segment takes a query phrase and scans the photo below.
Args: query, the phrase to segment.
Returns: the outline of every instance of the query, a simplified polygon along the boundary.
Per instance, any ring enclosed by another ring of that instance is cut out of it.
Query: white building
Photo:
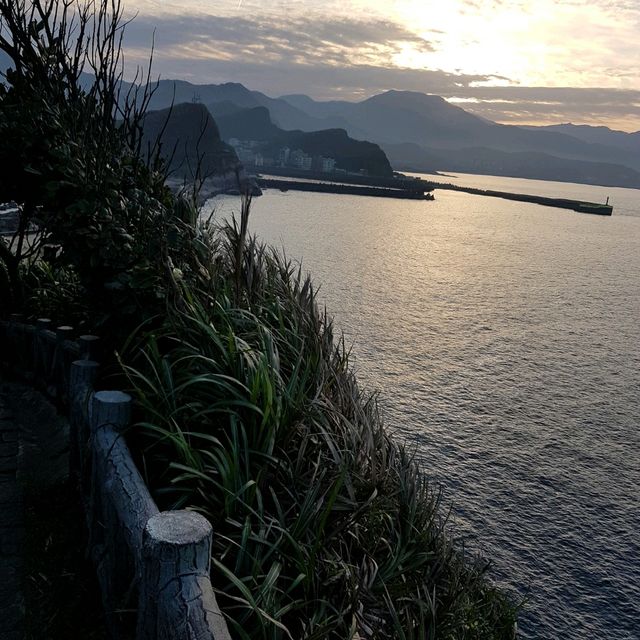
[[[301,149],[297,149],[290,153],[290,163],[293,167],[305,170],[310,170],[312,165],[312,157],[305,153]]]
[[[336,163],[335,159],[322,157],[320,159],[320,168],[321,172],[326,173],[330,173],[334,170]]]

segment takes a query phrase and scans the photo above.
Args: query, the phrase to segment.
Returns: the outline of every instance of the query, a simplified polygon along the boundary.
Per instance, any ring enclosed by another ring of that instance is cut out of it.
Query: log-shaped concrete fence
[[[17,316],[8,321],[0,321],[0,361],[48,395],[70,419],[70,474],[77,480],[82,498],[89,537],[89,552],[96,568],[110,634],[113,638],[132,637],[126,627],[135,627],[136,640],[231,640],[226,623],[218,607],[209,576],[212,527],[202,515],[188,511],[159,512],[124,440],[131,413],[131,397],[120,391],[93,391],[99,368],[100,342],[97,337],[85,335],[73,340],[74,329],[67,326],[52,328],[50,320],[41,319],[34,325],[26,324]],[[122,612],[135,611],[135,626]]]

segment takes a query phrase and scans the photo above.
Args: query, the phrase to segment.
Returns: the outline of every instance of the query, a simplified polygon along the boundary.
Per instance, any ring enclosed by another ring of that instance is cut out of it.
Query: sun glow
[[[640,54],[632,32],[638,28],[639,14],[637,10],[612,9],[611,3],[562,2],[552,0],[497,2],[489,1],[451,0],[445,5],[428,0],[400,0],[393,5],[398,20],[434,43],[434,52],[415,52],[408,46],[393,59],[394,64],[411,68],[435,68],[454,73],[502,76],[517,84],[533,86],[596,86],[625,88],[640,87],[640,76],[637,72]],[[613,75],[610,70],[615,64],[617,72]]]
[[[260,0],[221,0],[215,4],[207,0],[127,0],[128,10],[163,14],[189,11],[246,18],[312,20],[329,17],[345,21],[377,19],[397,23],[431,44],[432,51],[413,42],[401,43],[400,49],[391,56],[377,60],[377,64],[415,69],[436,69],[448,72],[508,78],[514,84],[533,86],[592,86],[640,89],[640,49],[637,45],[637,33],[640,26],[640,4],[599,0],[450,0],[445,3],[433,0],[325,0],[320,4],[307,0],[275,0],[268,4]]]
[[[513,45],[519,41],[530,27],[526,17],[520,12],[513,10],[488,13],[471,12],[465,3],[455,0],[449,3],[445,11],[436,9],[435,3],[410,0],[398,3],[396,10],[402,23],[411,24],[423,37],[434,40],[435,52],[417,55],[409,51],[403,52],[394,59],[394,64],[416,68],[425,67],[436,68],[453,73],[460,72],[483,75],[500,75],[520,80],[523,75],[524,57]]]

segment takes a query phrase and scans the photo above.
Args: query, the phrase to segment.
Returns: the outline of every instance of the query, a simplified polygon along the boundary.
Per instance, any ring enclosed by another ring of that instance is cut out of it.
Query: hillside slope
[[[344,129],[331,129],[309,132],[299,130],[285,131],[272,122],[270,113],[266,107],[256,107],[248,109],[240,109],[231,113],[225,113],[227,107],[213,104],[209,107],[212,112],[221,114],[217,119],[221,137],[227,141],[233,138],[244,140],[253,140],[261,143],[258,149],[265,156],[277,157],[282,148],[301,149],[307,155],[329,157],[335,159],[336,167],[351,172],[366,171],[367,175],[390,177],[394,172],[383,150],[377,144],[352,139]]]
[[[189,103],[175,105],[174,108],[148,112],[144,121],[145,146],[153,146],[160,137],[162,155],[169,163],[171,171],[176,175],[190,178],[194,176],[198,163],[201,163],[201,176],[212,176],[240,170],[241,165],[235,151],[221,139],[219,130],[214,119],[204,105]]]
[[[306,131],[311,131],[344,124],[342,120],[334,121],[323,118],[316,118],[290,104],[284,100],[271,98],[257,91],[252,91],[238,83],[210,84],[201,85],[179,80],[161,80],[158,84],[150,103],[150,109],[163,109],[175,104],[196,102],[208,105],[215,103],[228,102],[242,108],[250,108],[262,106],[267,108],[276,124],[286,129],[300,129]]]
[[[640,131],[630,133],[622,131],[614,130],[604,126],[576,125],[568,123],[564,124],[552,125],[537,127],[530,126],[525,128],[536,131],[555,132],[570,135],[587,143],[603,145],[620,148],[636,154],[640,154]]]

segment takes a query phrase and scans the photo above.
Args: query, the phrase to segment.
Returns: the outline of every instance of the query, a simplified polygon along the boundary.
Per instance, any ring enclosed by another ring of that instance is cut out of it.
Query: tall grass
[[[202,226],[192,238],[192,246],[172,272],[178,294],[161,324],[135,334],[120,357],[139,405],[139,420],[131,435],[143,454],[144,465],[162,506],[198,509],[213,523],[212,580],[235,638],[250,639],[398,638],[403,639],[513,638],[515,608],[486,578],[484,566],[466,560],[447,535],[437,492],[433,491],[409,452],[385,433],[374,396],[362,394],[353,373],[343,338],[335,337],[331,320],[318,309],[314,287],[299,267],[247,235],[248,202],[240,221],[216,230]]]

